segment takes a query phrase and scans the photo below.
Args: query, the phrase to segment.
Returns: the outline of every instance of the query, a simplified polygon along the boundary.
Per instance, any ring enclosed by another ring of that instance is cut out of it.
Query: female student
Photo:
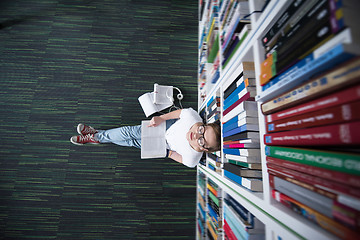
[[[148,127],[154,127],[167,120],[167,128],[165,136],[168,148],[168,157],[189,167],[194,167],[198,164],[203,152],[212,152],[220,150],[220,141],[221,134],[219,125],[214,123],[207,124],[203,124],[201,118],[196,111],[191,108],[181,109],[159,116],[156,116],[152,118]],[[126,126],[108,130],[97,130],[84,124],[79,124],[77,130],[80,135],[71,137],[70,141],[74,144],[81,145],[88,143],[94,144],[107,143],[113,143],[122,146],[141,147],[141,125],[133,126]],[[168,126],[174,118],[176,121],[170,126]]]

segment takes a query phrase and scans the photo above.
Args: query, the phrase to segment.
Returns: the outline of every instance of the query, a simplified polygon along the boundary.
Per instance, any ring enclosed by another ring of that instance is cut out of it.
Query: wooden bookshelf
[[[198,175],[215,183],[220,190],[219,202],[223,202],[227,193],[246,209],[265,226],[264,236],[257,239],[340,239],[336,235],[322,228],[273,199],[270,185],[263,137],[266,132],[266,122],[260,106],[265,102],[284,93],[308,80],[308,75],[301,73],[294,74],[295,78],[284,79],[286,83],[276,83],[271,91],[262,90],[260,83],[261,65],[265,59],[265,51],[261,41],[264,34],[268,32],[288,8],[292,1],[284,1],[276,0],[268,2],[264,0],[248,0],[248,13],[246,19],[251,25],[251,29],[247,33],[245,38],[241,40],[241,44],[235,48],[231,58],[226,61],[222,42],[223,21],[224,5],[234,1],[216,0],[199,1],[199,14],[203,14],[199,18],[199,79],[198,83],[199,91],[198,111],[207,114],[209,105],[216,97],[220,99],[219,116],[219,121],[222,122],[224,110],[224,87],[230,81],[238,76],[245,62],[253,62],[256,81],[256,94],[255,99],[258,108],[260,153],[262,176],[262,191],[252,191],[240,185],[225,177],[224,170],[224,164],[228,162],[223,150],[207,158],[197,169]],[[359,47],[358,30],[347,27],[314,50],[326,52],[337,44],[343,44],[346,52],[350,48],[350,53],[356,57],[360,54]],[[226,239],[223,227],[225,218],[224,209],[220,209],[219,224],[216,230],[216,236],[210,236],[205,223],[203,230],[199,230],[199,223],[197,223],[197,239]],[[214,53],[211,53],[211,62],[206,62],[210,52],[208,48],[214,48],[213,43],[218,44],[219,65],[214,64]],[[320,72],[315,68],[311,74],[327,72],[343,62],[337,63],[327,69],[320,67],[325,63],[317,61],[315,66],[319,66]],[[218,43],[215,36],[208,36],[209,33],[220,35]],[[219,74],[218,80],[214,81],[214,75]],[[202,188],[202,193],[206,194],[207,190]],[[204,212],[209,211],[205,207]],[[221,126],[223,132],[223,123]],[[347,58],[342,61],[346,62]],[[198,198],[197,207],[199,202]]]

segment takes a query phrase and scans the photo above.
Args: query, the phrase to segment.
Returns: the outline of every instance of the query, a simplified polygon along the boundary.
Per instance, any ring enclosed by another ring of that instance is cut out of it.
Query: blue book
[[[233,120],[234,118],[229,120],[229,121],[223,124],[223,132],[227,132],[236,128],[240,127],[245,124],[256,125],[258,125],[258,119],[253,117],[254,118],[246,118],[246,117],[241,119],[241,118],[237,121]],[[243,114],[238,115],[239,116]],[[238,119],[237,117],[236,119]]]
[[[240,99],[245,96],[247,92],[249,92],[247,88],[248,87],[245,87],[239,91],[236,95],[231,98],[230,99],[230,95],[227,99],[228,100],[226,104],[225,105],[225,100],[224,103],[223,109],[226,110],[228,108]],[[248,99],[248,97],[244,100],[244,101]],[[250,94],[249,97],[251,96]]]
[[[212,83],[216,83],[220,76],[220,72],[218,71],[216,71],[211,81]]]
[[[260,149],[257,148],[253,149],[246,149],[228,148],[224,148],[223,150],[224,154],[227,154],[241,156],[260,156]]]
[[[229,212],[225,210],[225,207],[224,209],[224,218],[229,226],[233,232],[237,239],[246,239],[241,233],[238,228],[240,227],[233,221],[232,216],[228,213]]]
[[[213,95],[208,101],[206,105],[207,105],[208,108],[214,100],[215,98]]]
[[[253,191],[262,191],[262,180],[253,178],[247,178],[241,177],[226,170],[224,170],[224,175],[225,177],[241,186]]]
[[[227,207],[225,203],[224,208],[224,213],[226,217],[227,215],[227,223],[229,219],[230,221],[230,223],[235,225],[238,232],[241,236],[240,240],[241,239],[249,239],[249,234],[246,230],[244,226],[243,227],[239,219],[237,219],[237,216],[231,212],[231,211],[228,206]],[[232,230],[234,231],[233,228]]]
[[[218,221],[218,216],[211,206],[212,205],[208,204],[208,210],[209,210],[208,212],[211,218],[217,223]]]
[[[227,46],[232,38],[235,31],[240,21],[240,17],[239,17],[234,21],[236,21],[235,24],[234,24],[232,29],[230,29],[230,32],[227,39],[226,38],[226,42],[222,45],[222,49],[226,49]]]
[[[241,119],[239,117],[242,115],[237,115],[231,119],[225,123],[224,122],[223,127],[225,127],[234,123],[236,123]]]
[[[234,199],[228,194],[226,192],[225,198],[226,199],[224,199],[227,205],[232,207],[241,217],[244,221],[246,221],[253,229],[254,225],[254,215],[245,208],[238,202]]]
[[[224,123],[223,128],[223,132],[227,132],[233,129],[240,127],[239,125],[238,127],[238,122],[236,122],[229,124],[227,121],[226,125],[227,123],[226,127]]]
[[[240,85],[235,89],[237,90],[233,90],[235,91],[231,93],[224,101],[224,105],[228,104],[231,100],[232,98],[237,97],[235,98],[239,99],[238,95],[244,88],[245,90],[246,85],[245,87],[245,83],[243,80]]]
[[[259,131],[259,125],[255,124],[245,124],[243,125],[238,127],[227,131],[224,130],[223,135],[223,137],[227,137],[233,135],[243,132],[248,131]]]
[[[347,60],[355,56],[348,52],[345,48],[343,43],[337,45],[316,59],[313,52],[293,66],[288,69],[283,73],[276,77],[267,84],[262,87],[262,92],[266,91],[270,93],[272,89],[278,90],[279,89],[286,84],[289,85],[285,88],[283,88],[283,92],[291,88],[300,84],[308,79],[315,74],[332,68],[338,64]],[[269,94],[265,92],[261,95]]]
[[[204,214],[206,214],[202,207],[200,203],[198,203],[198,207],[202,216],[202,217],[204,220],[206,215]]]

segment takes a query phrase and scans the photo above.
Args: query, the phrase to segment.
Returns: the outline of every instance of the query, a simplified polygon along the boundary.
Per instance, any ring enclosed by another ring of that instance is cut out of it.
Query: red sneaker
[[[97,133],[97,130],[90,126],[88,126],[84,124],[80,123],[80,125],[79,123],[77,127],[77,131],[80,135],[84,135],[84,136],[88,134],[92,134]]]
[[[87,143],[94,144],[99,144],[100,142],[94,139],[94,134],[88,134],[84,136],[82,135],[74,136],[70,138],[70,140],[73,144],[78,145],[83,145]]]

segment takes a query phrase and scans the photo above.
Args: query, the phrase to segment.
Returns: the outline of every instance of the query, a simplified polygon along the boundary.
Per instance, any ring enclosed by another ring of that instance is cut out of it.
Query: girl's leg
[[[108,130],[98,130],[98,132],[94,134],[95,141],[96,140],[97,140],[101,143],[113,143],[122,146],[128,146],[132,147],[141,148],[141,125],[136,125],[138,126],[126,126],[112,129]]]

